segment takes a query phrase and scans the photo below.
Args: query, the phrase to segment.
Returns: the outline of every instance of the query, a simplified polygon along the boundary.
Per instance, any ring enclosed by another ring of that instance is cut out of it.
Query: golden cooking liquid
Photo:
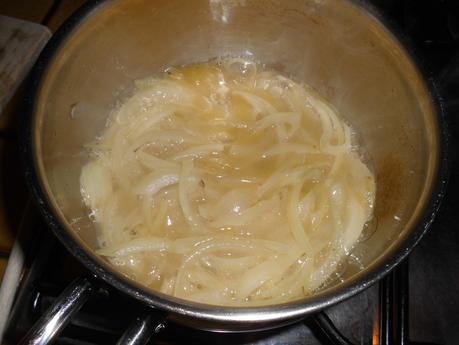
[[[371,219],[375,194],[374,177],[357,153],[362,149],[352,145],[351,129],[328,103],[308,85],[301,84],[251,61],[238,58],[231,58],[171,68],[159,76],[136,81],[136,89],[110,117],[106,128],[91,148],[91,159],[82,170],[81,185],[82,196],[97,225],[100,248],[98,252],[127,276],[156,291],[193,301],[217,305],[243,306],[277,304],[304,297],[323,287],[340,262],[348,256],[367,222]]]

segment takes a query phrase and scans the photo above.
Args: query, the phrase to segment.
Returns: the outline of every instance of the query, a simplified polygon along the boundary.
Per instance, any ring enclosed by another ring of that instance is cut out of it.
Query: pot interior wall
[[[76,27],[51,61],[36,100],[34,131],[34,140],[38,166],[44,189],[61,221],[85,247],[95,248],[95,231],[81,200],[79,186],[80,169],[88,158],[84,145],[91,142],[104,127],[107,117],[120,99],[129,95],[135,79],[157,74],[169,66],[203,61],[220,56],[245,56],[250,57],[299,81],[305,81],[326,97],[355,129],[377,178],[377,195],[374,220],[366,231],[371,235],[354,249],[365,268],[374,265],[405,236],[418,217],[430,192],[437,158],[438,131],[434,111],[427,89],[414,65],[393,37],[376,19],[360,8],[345,0],[293,0],[285,1],[263,0],[154,0],[122,0],[102,3],[80,24]],[[350,265],[344,274],[346,279],[357,276],[357,265]]]

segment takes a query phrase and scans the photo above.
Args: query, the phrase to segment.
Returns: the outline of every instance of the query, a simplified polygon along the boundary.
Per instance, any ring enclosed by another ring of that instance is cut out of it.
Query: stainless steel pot
[[[402,260],[419,240],[430,224],[438,207],[445,186],[445,137],[442,132],[441,115],[435,95],[405,47],[381,22],[377,15],[362,1],[326,0],[112,0],[92,2],[77,13],[58,31],[42,55],[35,69],[29,126],[26,138],[27,176],[42,213],[57,236],[77,258],[99,278],[150,306],[166,312],[175,320],[203,329],[234,331],[254,330],[280,326],[350,297],[374,283]],[[117,272],[104,260],[94,253],[95,231],[81,200],[79,182],[81,168],[88,158],[82,145],[92,141],[104,126],[107,117],[119,98],[129,93],[135,79],[153,75],[168,66],[207,60],[215,56],[249,56],[300,81],[306,81],[324,95],[357,130],[377,178],[374,233],[354,249],[363,253],[364,270],[360,270],[350,265],[344,274],[344,279],[312,296],[288,304],[253,308],[218,307],[188,302],[146,289]]]

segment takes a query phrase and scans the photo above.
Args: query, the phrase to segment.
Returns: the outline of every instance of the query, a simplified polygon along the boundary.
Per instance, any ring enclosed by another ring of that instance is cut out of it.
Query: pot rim
[[[387,20],[372,6],[361,0],[344,0],[360,8],[382,25],[388,32],[410,59],[427,88],[435,112],[434,117],[438,131],[437,153],[438,157],[431,188],[431,192],[416,223],[406,236],[382,259],[357,277],[348,280],[332,291],[326,290],[304,300],[299,300],[274,306],[252,307],[218,307],[186,301],[144,289],[138,284],[121,275],[106,269],[103,263],[84,249],[65,226],[60,224],[59,217],[48,200],[40,180],[35,155],[33,123],[36,101],[42,82],[56,54],[75,29],[91,14],[97,9],[110,1],[104,0],[94,0],[85,4],[68,19],[52,37],[44,49],[32,70],[26,95],[25,128],[21,134],[21,152],[27,182],[41,214],[56,236],[72,254],[97,277],[119,290],[152,307],[183,316],[214,322],[239,324],[246,323],[280,322],[300,317],[325,308],[349,298],[369,287],[387,274],[405,258],[420,240],[432,223],[445,193],[448,179],[448,133],[445,118],[443,102],[433,79],[427,71],[422,60],[407,37],[392,22]]]

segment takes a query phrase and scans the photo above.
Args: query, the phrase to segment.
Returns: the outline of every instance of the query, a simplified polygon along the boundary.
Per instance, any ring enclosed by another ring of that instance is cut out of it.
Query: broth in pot
[[[375,199],[375,178],[362,158],[365,149],[355,144],[353,130],[330,104],[310,86],[295,81],[250,60],[239,58],[224,58],[201,63],[168,68],[162,75],[136,81],[136,89],[112,114],[100,136],[88,146],[92,158],[82,169],[80,181],[82,197],[96,226],[99,254],[107,258],[119,271],[148,287],[166,294],[201,303],[229,306],[252,306],[277,304],[303,298],[326,286],[339,265],[350,255],[366,224],[372,218]]]

